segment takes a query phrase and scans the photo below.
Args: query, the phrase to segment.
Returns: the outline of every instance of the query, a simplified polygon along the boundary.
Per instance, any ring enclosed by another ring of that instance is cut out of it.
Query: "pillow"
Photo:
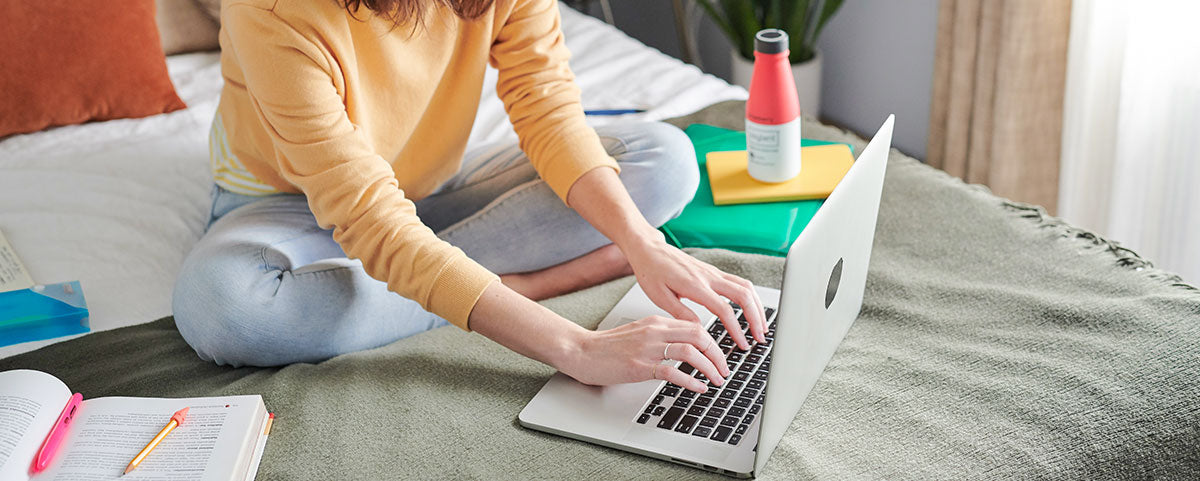
[[[0,136],[38,131],[50,126],[74,124],[88,121],[147,116],[187,108],[176,93],[169,77],[156,26],[154,0],[13,0],[0,2],[0,67]]]
[[[200,51],[215,50],[219,48],[218,36],[219,32],[219,25],[200,4],[190,0],[156,0],[156,20],[162,48],[165,55]]]

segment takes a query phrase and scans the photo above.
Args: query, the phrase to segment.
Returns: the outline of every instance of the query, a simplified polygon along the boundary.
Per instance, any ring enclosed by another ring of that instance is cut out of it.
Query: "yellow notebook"
[[[706,161],[714,204],[723,205],[819,199],[827,198],[855,161],[848,146],[839,144],[806,147],[801,148],[802,168],[800,174],[791,180],[781,183],[764,183],[751,178],[747,172],[747,151],[709,152]]]

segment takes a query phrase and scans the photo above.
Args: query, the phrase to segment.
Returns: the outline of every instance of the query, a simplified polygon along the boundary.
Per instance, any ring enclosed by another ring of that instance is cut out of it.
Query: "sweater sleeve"
[[[580,101],[580,91],[568,66],[570,54],[564,42],[556,0],[517,0],[490,49],[490,62],[498,71],[497,93],[503,102],[520,141],[520,146],[530,159],[534,167],[561,199],[565,201],[570,188],[578,178],[594,168],[604,166],[620,171],[617,163],[607,153],[594,130],[586,124]]]
[[[269,10],[243,5],[231,5],[223,13],[223,25],[229,37],[232,51],[241,67],[255,111],[272,140],[281,176],[306,194],[309,206],[322,228],[332,228],[334,238],[350,258],[360,259],[368,275],[387,283],[390,290],[415,301],[427,310],[466,330],[471,310],[486,287],[498,277],[437,236],[417,217],[414,204],[399,187],[391,165],[374,151],[361,128],[350,121],[333,75],[335,64],[316,46]]]

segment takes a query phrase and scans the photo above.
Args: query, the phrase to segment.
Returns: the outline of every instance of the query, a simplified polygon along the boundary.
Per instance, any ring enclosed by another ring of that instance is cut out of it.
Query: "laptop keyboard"
[[[748,322],[740,307],[731,303],[742,329],[751,345],[750,351],[737,350],[732,338],[718,319],[708,330],[726,357],[731,374],[723,386],[717,387],[699,371],[686,363],[680,363],[679,370],[707,384],[709,390],[702,395],[668,382],[652,395],[635,421],[640,424],[652,424],[659,428],[734,445],[739,444],[751,424],[760,413],[764,399],[764,389],[770,366],[770,352],[775,333],[775,309],[765,308],[765,316],[767,320],[766,343],[756,343],[748,333]]]

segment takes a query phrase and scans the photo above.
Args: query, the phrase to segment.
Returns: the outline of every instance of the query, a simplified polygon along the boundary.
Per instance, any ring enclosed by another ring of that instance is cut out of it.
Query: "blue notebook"
[[[0,347],[19,343],[53,338],[89,332],[89,312],[78,280],[58,284],[38,285],[31,288],[0,292]]]

